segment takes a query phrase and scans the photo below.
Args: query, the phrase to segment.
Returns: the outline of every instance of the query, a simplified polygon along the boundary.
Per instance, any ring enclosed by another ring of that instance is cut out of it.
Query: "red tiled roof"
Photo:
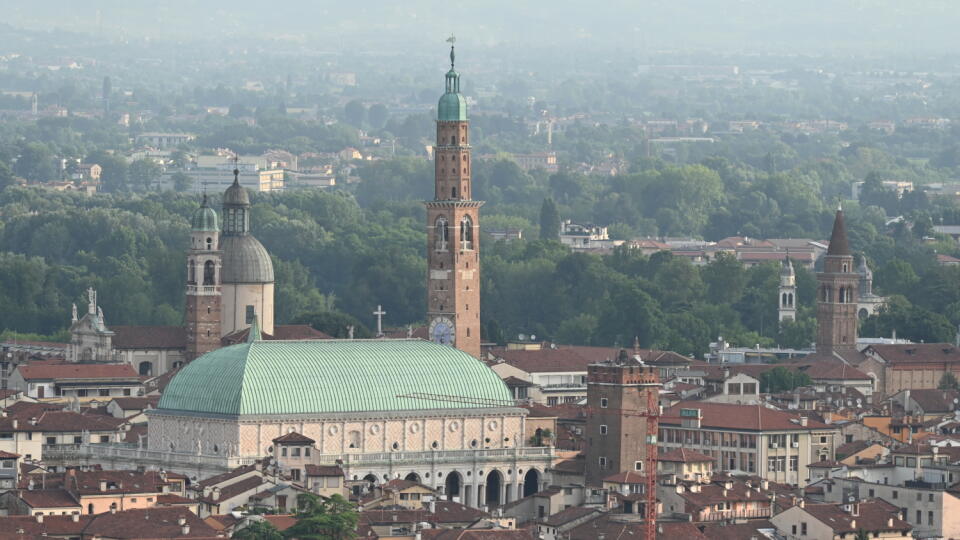
[[[112,400],[114,402],[123,410],[144,410],[149,407],[156,408],[161,396],[144,396],[142,397],[117,397]]]
[[[715,458],[696,451],[679,448],[674,448],[658,454],[658,461],[669,462],[693,463],[714,462]]]
[[[595,513],[599,513],[599,509],[580,506],[572,506],[552,515],[541,521],[543,524],[554,527],[559,527],[574,521],[582,519]]]
[[[272,440],[275,443],[304,444],[313,444],[315,440],[296,432],[290,432]]]
[[[107,513],[96,515],[84,530],[84,537],[101,537],[119,539],[195,538],[216,538],[217,531],[192,512],[184,508],[172,507],[155,507],[146,509],[129,510],[115,513]],[[182,518],[189,527],[189,532],[184,534],[178,521]]]
[[[76,364],[70,363],[54,364],[45,363],[41,364],[22,364],[16,368],[25,380],[83,379],[119,379],[138,380],[139,376],[132,366],[124,363],[116,364]]]
[[[704,536],[712,540],[740,540],[754,538],[764,538],[766,537],[758,532],[759,529],[775,529],[775,527],[769,520],[751,520],[745,523],[736,524],[732,523],[710,523],[706,525],[703,531]]]
[[[181,326],[114,326],[110,328],[114,333],[112,340],[113,347],[117,349],[134,349],[141,350],[164,349],[182,349],[186,347],[186,329]]]
[[[421,533],[423,540],[534,540],[534,537],[529,530],[522,529],[514,530],[492,529],[487,530],[483,529],[423,529]]]
[[[323,466],[310,464],[306,464],[305,467],[306,476],[321,477],[337,476],[342,477],[344,473],[341,467],[337,465],[331,466]]]
[[[645,480],[643,476],[632,471],[621,471],[623,472],[616,473],[607,477],[603,478],[603,482],[618,483],[641,483]]]
[[[197,485],[199,488],[216,485],[251,472],[257,470],[257,464],[249,464],[251,465],[240,466],[230,471],[201,480]]]
[[[433,489],[420,483],[411,480],[401,479],[393,479],[382,485],[382,489],[403,490],[415,487],[421,487],[433,491]]]
[[[873,351],[885,361],[890,364],[935,363],[960,363],[960,349],[949,343],[930,343],[928,344],[910,344],[870,345],[865,352]]]
[[[823,359],[810,363],[809,367],[800,367],[800,370],[804,372],[813,380],[871,380],[870,377],[858,369],[838,359]]]
[[[805,504],[803,510],[832,529],[835,534],[844,533],[854,533],[858,530],[862,529],[868,532],[887,531],[911,531],[913,526],[899,518],[899,508],[879,499],[870,499],[859,502],[858,516],[854,516],[850,513],[844,510],[840,504]],[[894,520],[891,527],[888,523],[890,519]]]
[[[279,531],[283,531],[295,525],[297,521],[296,516],[287,514],[289,515],[265,515],[262,517]]]
[[[585,469],[585,459],[569,459],[571,460],[566,460],[556,463],[551,469],[559,472],[574,473],[584,473]]]
[[[701,424],[703,428],[743,430],[744,431],[758,431],[771,430],[775,431],[792,430],[827,429],[832,427],[809,418],[806,428],[799,424],[800,415],[788,412],[770,409],[759,405],[740,405],[690,401],[678,403],[665,410],[660,418],[660,425],[681,425],[680,409],[700,409],[702,417]]]
[[[951,413],[955,410],[957,401],[960,397],[960,392],[953,390],[925,389],[914,389],[910,391],[910,398],[916,402],[923,410],[925,414],[938,413]]]
[[[213,494],[198,498],[202,501],[211,504],[215,504],[232,498],[247,492],[255,490],[264,484],[264,479],[260,476],[251,476],[251,477],[243,479],[220,488],[219,496],[215,499]]]
[[[32,490],[16,490],[17,496],[25,503],[32,508],[67,508],[80,507],[80,503],[66,490],[62,489],[36,489]]]
[[[48,515],[43,517],[43,522],[39,523],[35,516],[6,516],[0,517],[0,538],[5,539],[41,538],[46,536],[53,537],[80,537],[84,529],[94,517],[90,515]]]
[[[277,340],[294,340],[317,339],[334,339],[330,335],[315,329],[309,325],[304,324],[302,325],[275,325],[274,332],[271,338]]]
[[[175,505],[193,505],[198,503],[199,501],[171,493],[167,493],[156,496],[156,504],[160,506]]]
[[[620,349],[604,347],[570,346],[557,346],[556,348],[546,345],[538,350],[514,350],[502,348],[491,349],[490,354],[508,364],[528,373],[545,372],[587,372],[587,365],[603,362],[617,357]],[[675,363],[687,364],[691,361],[681,355],[668,351],[650,350],[639,350],[640,355],[644,362],[652,364]],[[633,354],[632,349],[627,352]]]

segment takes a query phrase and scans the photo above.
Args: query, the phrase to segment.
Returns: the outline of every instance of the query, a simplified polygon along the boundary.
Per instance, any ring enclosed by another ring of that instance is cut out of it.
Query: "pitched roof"
[[[50,489],[16,490],[17,495],[24,503],[33,508],[65,508],[80,507],[80,503],[67,490],[60,488]]]
[[[119,379],[138,380],[139,376],[132,366],[126,363],[110,364],[90,364],[68,363],[57,364],[45,363],[37,363],[35,364],[22,364],[16,368],[25,380],[90,379]]]
[[[343,477],[344,473],[342,469],[339,465],[329,466],[325,466],[309,464],[305,464],[305,468],[306,476],[326,477],[335,476]]]
[[[265,515],[262,517],[279,531],[283,531],[295,525],[297,521],[296,516],[287,514],[285,515]]]
[[[683,448],[674,448],[657,454],[658,461],[669,462],[694,463],[715,462],[715,458],[696,451]]]
[[[844,219],[843,211],[839,208],[836,213],[828,249],[827,255],[832,256],[850,256],[850,251]]]
[[[215,499],[213,493],[199,498],[201,501],[212,504],[217,504],[247,492],[259,489],[265,482],[262,476],[252,476],[224,486],[220,488],[218,496]]]
[[[619,520],[608,514],[603,514],[597,518],[577,526],[566,533],[570,540],[596,540],[602,536],[610,540],[616,540],[639,539],[644,537],[644,523],[640,521]],[[693,522],[667,522],[657,522],[657,540],[673,540],[677,539],[690,540],[708,540],[708,537],[703,535]]]
[[[924,413],[945,413],[952,412],[959,407],[956,403],[960,403],[960,391],[954,390],[924,389],[915,389],[910,391],[910,398],[916,402],[923,410]]]
[[[603,478],[603,482],[618,483],[642,483],[645,478],[641,475],[632,471],[622,471]]]
[[[397,478],[389,481],[381,486],[383,489],[400,490],[404,490],[416,487],[420,487],[432,491],[434,489],[415,481]]]
[[[595,513],[599,513],[599,509],[580,506],[572,506],[550,516],[541,522],[546,525],[554,527],[559,527],[569,523],[583,518]]]
[[[209,477],[198,482],[197,486],[201,488],[219,484],[231,479],[236,478],[248,473],[258,470],[257,463],[248,465],[240,466],[224,473]]]
[[[217,531],[192,512],[184,508],[172,507],[153,507],[155,508],[131,510],[113,513],[96,514],[84,530],[84,537],[92,536],[120,539],[192,538],[213,538],[217,536]],[[182,518],[189,527],[189,532],[185,535],[179,522]]]
[[[95,516],[83,515],[77,514],[73,515],[45,515],[41,524],[35,516],[6,516],[0,517],[0,538],[40,538],[45,536],[80,537],[83,530]]]
[[[583,473],[585,470],[585,459],[569,459],[555,463],[551,470],[569,473]]]
[[[186,329],[181,326],[115,326],[111,328],[114,333],[112,340],[113,347],[117,349],[136,349],[140,350],[151,349],[181,349],[186,347]]]
[[[703,508],[724,502],[739,501],[770,502],[771,489],[762,489],[760,483],[752,483],[749,487],[744,480],[735,479],[730,481],[716,480],[709,484],[696,484],[700,491],[694,492],[687,489],[679,495],[689,504],[699,508]]]
[[[843,509],[843,504],[805,504],[803,510],[832,529],[836,533],[854,533],[861,528],[868,532],[883,531],[909,531],[913,529],[909,523],[899,518],[899,508],[879,499],[870,499],[858,502],[858,515],[854,516]]]
[[[512,530],[498,529],[423,529],[421,533],[423,540],[534,540],[534,537],[530,531],[525,529]]]
[[[871,378],[863,372],[856,368],[839,359],[829,358],[824,358],[811,363],[806,367],[801,367],[800,370],[807,374],[812,380],[871,380]]]
[[[756,431],[771,430],[775,431],[790,430],[828,429],[833,427],[809,418],[806,427],[800,426],[799,419],[802,415],[772,409],[759,405],[740,405],[689,401],[678,403],[665,410],[660,418],[660,425],[681,425],[680,409],[700,409],[702,417],[701,422],[702,428],[725,429],[748,431]]]
[[[296,432],[290,432],[273,439],[272,442],[276,443],[299,444],[311,444],[315,443],[315,440]]]
[[[709,523],[704,527],[703,534],[712,540],[740,540],[754,538],[761,538],[765,537],[758,532],[759,529],[775,529],[775,526],[768,520],[751,520],[744,523],[737,524],[731,523]]]
[[[960,363],[960,349],[949,343],[929,343],[927,344],[910,344],[870,345],[867,350],[872,350],[885,361],[890,364],[935,363]]]
[[[155,408],[159,402],[160,396],[144,396],[140,397],[117,397],[112,400],[114,402],[123,410],[145,410],[149,406]]]

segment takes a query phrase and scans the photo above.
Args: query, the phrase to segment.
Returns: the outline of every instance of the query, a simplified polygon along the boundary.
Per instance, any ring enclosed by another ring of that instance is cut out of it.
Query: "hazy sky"
[[[288,0],[269,2],[249,0],[164,0],[154,3],[124,0],[40,0],[33,2],[8,2],[3,17],[8,24],[36,29],[60,28],[89,33],[102,32],[104,39],[135,36],[179,40],[228,38],[243,41],[284,40],[331,48],[350,47],[362,52],[414,48],[441,41],[453,31],[464,41],[485,46],[555,48],[559,50],[705,50],[740,53],[840,53],[953,53],[959,47],[960,5],[956,0],[616,0],[562,1],[470,0],[457,2],[368,0],[363,2]]]

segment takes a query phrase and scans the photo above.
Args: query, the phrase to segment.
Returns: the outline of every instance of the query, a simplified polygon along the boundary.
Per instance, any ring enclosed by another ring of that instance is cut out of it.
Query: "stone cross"
[[[88,312],[91,316],[96,314],[96,291],[91,287],[87,289],[88,299]]]
[[[347,327],[348,335],[348,339],[354,339],[354,326],[352,325],[348,325]]]
[[[372,313],[377,317],[377,337],[383,337],[382,324],[382,316],[386,314],[381,305],[378,305],[377,310]]]

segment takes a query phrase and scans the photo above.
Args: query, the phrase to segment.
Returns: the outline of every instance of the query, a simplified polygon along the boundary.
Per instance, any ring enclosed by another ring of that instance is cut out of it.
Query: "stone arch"
[[[213,260],[207,260],[204,264],[203,285],[208,286],[215,285],[215,280],[216,266]]]
[[[524,474],[523,489],[522,496],[527,497],[539,491],[539,486],[541,475],[535,468],[531,468]]]
[[[435,224],[436,246],[437,251],[443,251],[447,249],[449,238],[449,224],[446,218],[442,216],[437,218]]]
[[[473,224],[470,216],[464,216],[461,221],[460,232],[460,237],[462,249],[473,249],[472,245],[473,243]]]
[[[139,375],[144,376],[153,376],[153,364],[148,361],[143,361],[139,363],[138,368]]]
[[[446,495],[448,500],[450,500],[454,497],[461,497],[462,493],[463,479],[459,472],[453,471],[447,475],[444,486],[444,492]]]
[[[362,480],[368,483],[369,487],[372,487],[378,484],[378,480],[377,476],[372,473],[369,473],[363,477]]]
[[[421,483],[421,478],[419,474],[415,472],[409,472],[404,478],[405,480],[414,482]]]
[[[504,482],[503,474],[494,468],[493,470],[489,471],[486,478],[484,503],[490,508],[499,506],[504,503],[501,499],[501,493]]]
[[[789,307],[794,307],[794,295],[793,293],[789,293],[788,296]]]

